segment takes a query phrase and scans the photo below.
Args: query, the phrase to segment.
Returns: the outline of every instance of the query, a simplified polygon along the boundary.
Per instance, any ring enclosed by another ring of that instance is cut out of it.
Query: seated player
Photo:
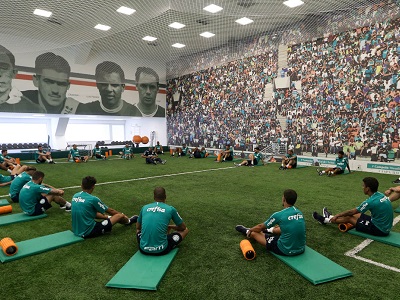
[[[253,167],[259,163],[261,161],[262,163],[262,155],[258,146],[253,150],[255,151],[254,154],[249,154],[249,158],[248,160],[244,160],[239,164],[234,163],[234,165],[238,167],[243,166],[248,166]]]
[[[216,161],[218,162],[233,161],[233,156],[234,158],[233,151],[233,146],[231,149],[230,145],[226,145],[225,150],[221,150],[219,155],[218,156]]]
[[[166,160],[162,160],[162,159],[158,157],[158,155],[154,152],[153,151],[152,147],[149,147],[141,156],[142,158],[146,158],[145,159],[146,164],[152,164],[157,165],[157,163],[165,164],[166,162]]]
[[[55,162],[53,160],[51,156],[51,152],[46,150],[43,150],[43,146],[39,144],[37,152],[36,150],[35,153],[35,159],[37,163],[43,163],[47,162],[50,164],[54,164]]]
[[[205,147],[203,147],[200,149],[197,147],[196,147],[193,152],[193,157],[196,158],[205,158],[210,154],[206,151]]]
[[[282,162],[280,168],[278,169],[283,170],[284,170],[297,167],[297,155],[295,154],[294,153],[293,149],[289,149],[286,155],[282,157]]]
[[[19,201],[19,195],[20,191],[24,185],[30,181],[31,181],[33,173],[36,171],[36,168],[32,166],[26,166],[26,167],[25,171],[21,173],[17,176],[11,182],[9,191],[9,195],[11,199],[14,203],[18,203]]]
[[[249,238],[253,238],[260,244],[266,247],[266,249],[279,255],[290,256],[298,255],[304,252],[306,243],[306,232],[304,216],[301,211],[297,209],[294,205],[297,199],[297,194],[293,189],[288,189],[283,192],[282,201],[282,205],[284,208],[280,211],[274,213],[263,223],[261,223],[251,228],[247,228],[242,225],[237,225],[236,230]]]
[[[30,216],[40,215],[53,206],[50,203],[55,202],[59,205],[61,209],[65,209],[66,213],[71,211],[71,203],[63,199],[64,192],[63,190],[43,185],[44,173],[40,171],[35,171],[32,175],[32,180],[25,184],[20,191],[19,198],[19,203],[21,208],[24,213]]]
[[[132,147],[128,144],[126,144],[124,148],[121,149],[123,150],[118,153],[122,156],[120,157],[123,158],[127,160],[129,160],[134,157]]]
[[[157,154],[164,154],[162,144],[161,146],[159,141],[158,140],[155,146],[153,151]]]
[[[131,225],[137,221],[138,216],[136,215],[129,218],[122,213],[106,205],[97,197],[92,195],[97,180],[94,177],[88,176],[83,178],[81,183],[82,191],[75,194],[72,199],[72,230],[75,235],[85,238],[90,238],[99,236],[111,231],[112,230],[112,226],[118,223],[126,225]],[[96,219],[104,220],[102,221],[96,221]]]
[[[89,158],[90,157],[86,156],[80,155],[79,149],[77,149],[77,145],[75,144],[73,144],[73,148],[71,148],[69,153],[68,156],[67,161],[71,161],[70,160],[72,157],[73,161],[78,163],[83,162],[87,162]]]
[[[183,143],[182,148],[176,148],[175,152],[178,152],[178,157],[189,155],[191,154],[191,152],[187,145]],[[175,154],[171,155],[174,156],[174,155]]]
[[[342,174],[345,172],[346,166],[350,174],[351,171],[349,165],[348,158],[344,156],[344,152],[343,151],[339,151],[338,154],[338,156],[335,161],[336,167],[332,168],[328,168],[322,171],[319,171],[321,170],[317,168],[317,171],[320,176],[326,174],[329,176],[333,176],[337,175]]]
[[[105,160],[106,160],[106,156],[102,155],[102,151],[99,145],[97,144],[96,144],[94,149],[93,150],[92,158],[100,159]]]
[[[0,156],[0,169],[7,171],[10,173],[11,173],[13,168],[18,165],[16,162],[16,160],[8,155],[8,153],[7,149],[2,149]]]
[[[178,245],[187,235],[189,231],[176,209],[172,206],[166,204],[166,190],[162,187],[156,187],[154,190],[154,202],[153,202],[142,207],[136,225],[136,234],[140,252],[147,255],[164,255],[168,253]],[[171,219],[176,225],[169,225]],[[175,232],[169,233],[172,229]]]
[[[5,176],[0,174],[0,187],[11,185],[12,181],[16,178],[16,176],[24,172],[24,171],[29,167],[25,166],[16,165],[11,172],[12,173],[8,176]]]
[[[313,213],[313,218],[323,225],[330,223],[338,224],[345,223],[349,223],[353,225],[357,231],[358,231],[377,236],[387,236],[389,233],[393,225],[393,211],[390,199],[386,196],[378,191],[379,183],[377,179],[372,177],[367,177],[363,179],[363,190],[364,194],[370,197],[363,202],[357,207],[332,216],[324,206],[323,211],[323,215],[320,215],[316,212]],[[371,215],[366,215],[365,211],[370,211]]]

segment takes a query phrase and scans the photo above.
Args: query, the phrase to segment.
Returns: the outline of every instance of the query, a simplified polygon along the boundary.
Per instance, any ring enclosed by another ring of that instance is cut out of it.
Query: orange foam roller
[[[109,156],[112,156],[112,150],[109,150]]]
[[[16,163],[19,164],[20,164],[20,158],[16,158]]]
[[[108,157],[109,155],[108,151],[105,152],[105,157]]]
[[[220,161],[221,159],[221,153],[219,153],[217,157],[217,161]]]
[[[11,238],[7,237],[0,240],[0,247],[1,247],[3,252],[8,256],[11,256],[16,254],[18,250],[18,248],[17,246]]]
[[[342,232],[346,232],[351,229],[354,228],[354,225],[350,223],[340,223],[338,226],[339,230]]]
[[[253,260],[256,256],[256,255],[255,251],[253,247],[249,241],[250,240],[245,239],[240,242],[240,247],[244,256],[246,260]]]
[[[7,205],[5,206],[1,206],[0,209],[0,215],[3,214],[11,213],[12,211],[12,207],[11,205]]]

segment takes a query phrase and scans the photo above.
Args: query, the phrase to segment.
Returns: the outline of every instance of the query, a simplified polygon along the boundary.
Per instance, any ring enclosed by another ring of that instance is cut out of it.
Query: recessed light
[[[44,10],[39,9],[35,9],[33,13],[36,15],[42,16],[45,17],[50,17],[52,14],[52,12]]]
[[[111,27],[106,25],[98,24],[93,28],[105,31],[108,31]]]
[[[210,32],[204,32],[200,34],[202,36],[208,38],[215,36],[215,34]]]
[[[171,46],[177,48],[182,48],[186,46],[186,45],[180,43],[176,43]]]
[[[117,9],[117,12],[128,15],[132,15],[136,10],[128,7],[122,6],[121,7]]]
[[[176,29],[180,29],[186,26],[187,25],[182,24],[178,22],[174,22],[168,25],[168,26]]]
[[[242,17],[244,18],[241,18],[235,21],[236,22],[242,25],[247,25],[254,22],[254,21],[246,17]]]
[[[205,10],[212,13],[216,13],[222,10],[223,8],[214,4],[210,4],[212,5],[209,5],[203,8],[203,10]]]
[[[152,42],[153,41],[157,40],[157,38],[156,37],[146,36],[143,38],[142,37],[143,40]]]
[[[293,8],[301,5],[305,3],[304,2],[300,0],[286,0],[288,1],[284,1],[283,4],[291,8]]]

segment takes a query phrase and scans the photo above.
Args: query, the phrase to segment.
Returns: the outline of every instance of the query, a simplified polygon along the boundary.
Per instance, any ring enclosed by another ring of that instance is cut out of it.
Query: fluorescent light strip
[[[176,43],[171,46],[177,48],[182,48],[186,46],[184,44]]]
[[[98,24],[93,28],[98,29],[104,31],[108,31],[111,27],[106,25]]]
[[[33,13],[36,15],[42,16],[45,17],[50,17],[52,14],[52,12],[44,10],[39,9],[35,9]]]
[[[187,25],[182,24],[178,22],[174,22],[168,25],[168,26],[172,28],[179,29],[180,29],[186,26]]]
[[[289,1],[284,1],[283,4],[291,8],[293,8],[304,4],[304,2],[300,0],[287,0]]]
[[[127,15],[132,15],[135,11],[136,13],[136,10],[128,7],[122,6],[121,7],[117,9],[117,12]]]
[[[209,38],[215,36],[215,34],[210,32],[204,32],[199,35],[207,38]]]
[[[223,8],[214,4],[210,4],[212,5],[209,5],[203,8],[203,10],[205,10],[211,13],[216,13],[222,10]]]
[[[142,38],[143,40],[152,42],[153,41],[157,40],[157,38],[149,36],[144,36],[146,37]]]
[[[235,21],[236,22],[242,25],[247,25],[254,22],[254,21],[246,17],[244,17]]]

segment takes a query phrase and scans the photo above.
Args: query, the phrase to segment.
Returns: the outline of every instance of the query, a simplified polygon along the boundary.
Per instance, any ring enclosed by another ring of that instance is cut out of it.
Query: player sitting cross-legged
[[[338,156],[335,161],[336,167],[332,168],[328,168],[322,171],[321,172],[318,168],[317,171],[320,176],[327,174],[325,175],[332,176],[338,175],[344,173],[347,166],[348,171],[351,172],[349,165],[348,158],[344,156],[344,152],[343,151],[339,151],[338,154]]]

